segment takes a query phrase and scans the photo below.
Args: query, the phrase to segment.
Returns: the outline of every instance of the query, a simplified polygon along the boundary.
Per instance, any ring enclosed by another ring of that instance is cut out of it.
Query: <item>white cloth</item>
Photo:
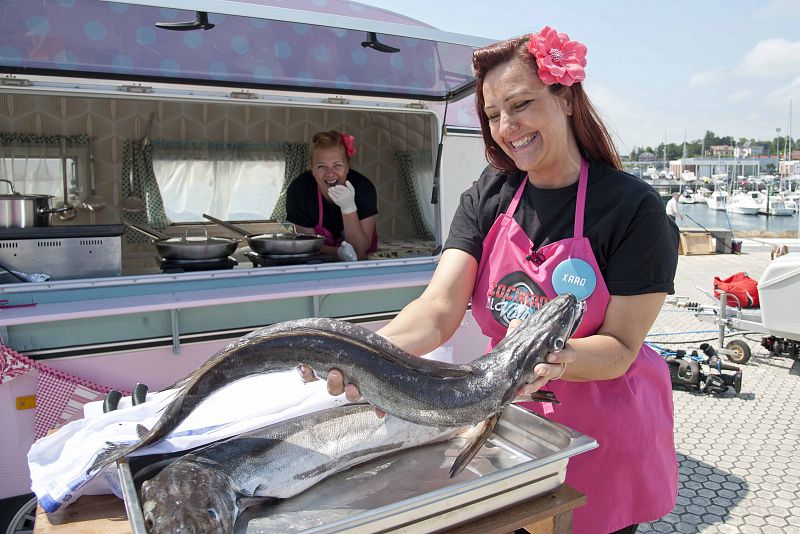
[[[86,418],[69,423],[57,431],[36,441],[27,455],[32,481],[32,488],[44,510],[50,513],[71,502],[81,495],[114,494],[121,496],[116,471],[113,464],[91,478],[87,478],[86,471],[101,450],[110,442],[132,443],[138,441],[136,428],[139,424],[151,429],[174,394],[174,389],[148,395],[146,403],[131,407],[130,397],[121,399],[118,410],[102,414],[102,402],[89,403],[85,409]],[[303,384],[295,370],[254,376],[235,382],[209,397],[163,441],[135,452],[131,456],[171,452],[188,449],[262,427],[294,417],[348,403],[343,395],[336,397],[328,395],[324,380]]]

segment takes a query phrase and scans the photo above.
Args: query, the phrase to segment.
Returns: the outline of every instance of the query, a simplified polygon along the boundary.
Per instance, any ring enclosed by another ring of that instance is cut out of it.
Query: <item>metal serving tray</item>
[[[448,471],[464,440],[459,439],[409,450],[357,466],[333,476],[292,499],[247,509],[236,523],[235,532],[240,534],[339,533],[368,533],[392,531],[407,533],[428,533],[454,526],[552,490],[564,482],[569,458],[597,447],[594,439],[512,405],[506,409],[493,434],[469,466],[456,478],[449,478]]]

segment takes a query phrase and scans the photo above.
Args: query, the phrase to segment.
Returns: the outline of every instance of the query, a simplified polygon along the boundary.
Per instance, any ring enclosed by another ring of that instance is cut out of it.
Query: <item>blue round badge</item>
[[[557,265],[552,274],[552,285],[557,294],[561,294],[570,293],[580,300],[584,300],[592,294],[596,286],[596,276],[592,268],[586,261],[579,259],[568,259]]]

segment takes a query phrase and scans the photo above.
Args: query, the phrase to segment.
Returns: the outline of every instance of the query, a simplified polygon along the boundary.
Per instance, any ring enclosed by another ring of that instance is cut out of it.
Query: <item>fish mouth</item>
[[[586,309],[586,305],[585,301],[576,299],[576,303],[571,306],[571,313],[568,319],[568,323],[563,333],[563,337],[556,338],[553,343],[553,349],[555,353],[563,349],[567,340],[573,336],[579,327]]]

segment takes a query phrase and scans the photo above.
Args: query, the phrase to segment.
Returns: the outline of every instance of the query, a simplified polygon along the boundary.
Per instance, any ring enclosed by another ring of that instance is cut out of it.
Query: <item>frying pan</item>
[[[295,227],[290,223],[283,223],[291,231],[276,233],[251,234],[244,229],[203,213],[203,217],[246,237],[248,243],[251,249],[258,254],[266,256],[288,256],[311,255],[317,253],[323,247],[325,236],[297,233]]]
[[[203,235],[190,236],[188,227],[183,237],[170,237],[148,227],[127,222],[123,224],[134,230],[153,238],[152,242],[161,257],[166,260],[208,260],[221,259],[230,255],[236,250],[239,240],[235,239],[209,236],[205,228],[201,228]]]

